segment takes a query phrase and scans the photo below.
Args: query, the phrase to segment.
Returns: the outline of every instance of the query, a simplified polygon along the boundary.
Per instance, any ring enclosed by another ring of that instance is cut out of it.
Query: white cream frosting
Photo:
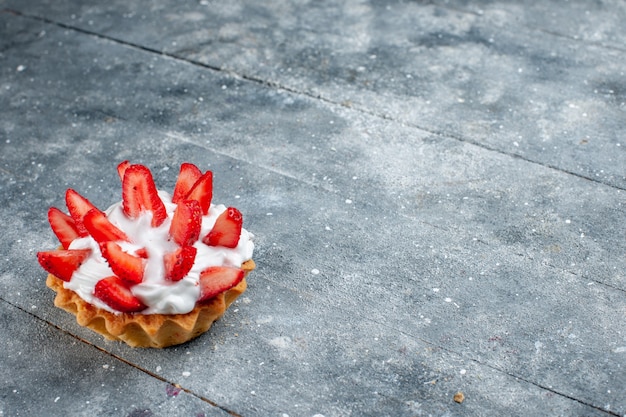
[[[130,291],[148,307],[140,314],[182,314],[190,312],[194,307],[199,296],[200,290],[198,285],[200,273],[210,266],[228,266],[239,267],[246,261],[251,259],[254,248],[253,234],[243,228],[236,248],[214,247],[202,243],[202,238],[207,235],[212,228],[218,216],[227,208],[223,205],[211,205],[208,214],[203,216],[200,237],[193,246],[198,250],[193,267],[181,281],[173,282],[165,279],[164,274],[163,255],[177,250],[177,244],[169,240],[169,228],[177,205],[172,203],[170,194],[164,191],[159,191],[159,195],[166,207],[167,219],[157,228],[150,227],[152,213],[148,211],[136,219],[130,219],[123,213],[121,201],[104,211],[110,222],[124,232],[132,242],[118,242],[124,251],[131,253],[138,249],[145,248],[148,254],[145,266],[143,282],[133,286]],[[99,245],[90,235],[73,241],[70,245],[69,249],[92,249],[91,255],[73,274],[70,281],[64,283],[64,287],[75,292],[83,299],[93,305],[111,312],[119,313],[94,296],[95,285],[100,279],[114,275],[107,262],[101,254]]]

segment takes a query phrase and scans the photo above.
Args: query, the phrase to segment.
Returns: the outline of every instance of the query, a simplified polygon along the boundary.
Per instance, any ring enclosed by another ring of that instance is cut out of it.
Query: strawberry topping
[[[186,197],[193,186],[198,180],[202,175],[201,170],[193,164],[189,163],[183,163],[180,168],[180,170],[176,184],[173,192],[172,199],[172,203],[177,203]]]
[[[135,255],[141,258],[146,259],[148,258],[148,253],[146,248],[140,248],[135,251]]]
[[[113,273],[129,284],[137,284],[143,281],[144,267],[144,262],[142,258],[135,256],[123,251],[119,245],[111,241],[100,243],[101,253],[108,263]]]
[[[110,241],[130,241],[126,234],[110,222],[104,213],[96,209],[93,209],[84,216],[84,223],[85,227],[91,236],[99,243]]]
[[[213,228],[203,239],[203,243],[204,243],[210,246],[224,246],[230,248],[235,248],[238,244],[241,233],[243,220],[240,211],[233,207],[229,207],[217,218]]]
[[[89,256],[92,250],[88,249],[77,249],[75,250],[55,250],[42,252],[38,252],[37,256],[40,264],[46,271],[64,281],[69,282],[73,274]]]
[[[200,296],[199,301],[205,301],[239,284],[244,279],[244,271],[238,268],[219,266],[214,266],[206,269],[201,273],[199,282],[200,286]]]
[[[75,222],[72,217],[62,212],[58,209],[52,206],[48,211],[48,219],[54,233],[61,243],[64,249],[68,249],[71,242],[80,236],[77,228]]]
[[[91,296],[99,299],[113,310],[125,313],[140,312],[149,307],[158,311],[162,299],[173,305],[184,314],[190,297],[197,302],[206,301],[234,287],[244,279],[245,271],[235,266],[207,266],[219,263],[233,265],[241,251],[252,249],[239,244],[243,221],[241,213],[231,206],[218,216],[212,229],[202,239],[201,234],[203,220],[210,210],[213,192],[213,175],[211,171],[202,172],[196,165],[187,162],[181,165],[171,201],[177,205],[175,211],[168,213],[165,205],[159,196],[152,174],[146,166],[123,161],[116,168],[122,183],[122,202],[105,213],[73,189],[67,189],[65,197],[69,215],[52,206],[48,211],[48,220],[63,249],[38,252],[38,261],[46,271],[64,281],[70,282],[74,273],[85,263],[80,276],[95,288]],[[203,270],[196,285],[200,288],[200,299],[195,300],[196,291],[183,291],[184,303],[178,303],[179,289],[174,283],[186,278],[193,268],[192,281],[196,271]],[[89,236],[99,245],[100,253],[110,267],[100,273],[102,259],[95,249],[69,249],[74,240]],[[141,298],[133,294],[133,287],[144,282],[144,275],[149,283],[177,287],[171,294],[152,294],[151,290],[144,294],[146,288],[136,287],[136,292]],[[153,230],[165,223],[169,228],[167,242],[156,242],[166,230]],[[131,242],[129,235],[138,243],[131,250],[126,242]],[[238,248],[234,258],[226,248]],[[150,217],[142,217],[148,211],[151,215],[150,225],[145,224]],[[163,243],[171,252],[162,255]],[[204,251],[201,258],[196,259],[199,250]],[[220,248],[211,249],[202,244]]]
[[[84,216],[91,210],[96,208],[91,202],[71,188],[66,191],[66,204],[70,214],[74,221],[80,236],[86,236],[88,233],[83,223]]]
[[[153,217],[151,223],[152,227],[158,227],[167,217],[166,208],[159,196],[150,170],[145,166],[136,164],[130,166],[125,169],[122,187],[123,211],[129,218],[134,219],[140,216],[143,212],[148,211],[152,212]]]
[[[118,174],[120,178],[121,181],[123,181],[125,172],[127,168],[131,166],[130,162],[128,160],[124,160],[126,161],[121,162],[117,167]]]
[[[206,171],[196,182],[193,186],[186,197],[186,199],[191,200],[195,200],[199,202],[204,216],[208,213],[211,204],[212,196],[212,171]]]
[[[127,287],[122,279],[116,276],[110,276],[97,282],[94,289],[94,295],[110,307],[118,311],[125,313],[129,313],[138,312],[144,310],[146,307],[141,300],[132,294],[131,290]]]
[[[194,246],[185,246],[180,248],[179,248],[174,252],[164,255],[165,278],[172,281],[178,281],[187,275],[193,266],[197,250]]]
[[[199,202],[195,200],[185,200],[179,202],[173,217],[170,227],[169,234],[174,241],[181,246],[190,246],[197,241],[200,235],[202,219],[202,211]]]

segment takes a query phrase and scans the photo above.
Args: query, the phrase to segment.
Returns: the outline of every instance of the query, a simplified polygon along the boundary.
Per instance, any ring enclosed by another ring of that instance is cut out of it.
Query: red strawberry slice
[[[145,248],[140,248],[135,251],[135,255],[141,258],[146,259],[149,257],[148,254],[147,249]]]
[[[116,276],[111,276],[97,281],[94,291],[94,295],[110,307],[120,312],[129,313],[138,312],[143,310],[147,307],[140,299],[133,295],[122,279]]]
[[[120,178],[121,181],[123,182],[125,172],[127,168],[131,166],[130,162],[128,160],[124,160],[126,161],[121,162],[117,167],[118,174]]]
[[[141,283],[143,279],[144,269],[144,261],[140,258],[123,251],[119,245],[111,241],[100,243],[101,253],[108,263],[113,273],[130,285]]]
[[[111,223],[103,212],[96,209],[93,209],[84,216],[84,226],[92,237],[99,243],[110,241],[130,241],[126,234]]]
[[[244,271],[238,268],[219,266],[206,268],[200,275],[199,283],[200,285],[200,296],[199,301],[203,301],[211,298],[225,291],[226,291],[240,283],[244,277]]]
[[[173,217],[170,227],[169,234],[174,241],[181,246],[190,246],[197,241],[200,235],[202,219],[202,211],[199,202],[195,200],[185,200],[179,202]]]
[[[197,250],[194,246],[185,246],[180,248],[179,248],[174,252],[164,255],[165,278],[172,281],[179,281],[187,275],[193,266]]]
[[[125,171],[122,183],[123,212],[130,218],[134,219],[146,211],[151,211],[153,215],[151,223],[152,227],[158,227],[167,217],[166,209],[164,204],[158,195],[157,190],[151,172],[147,167],[138,164],[129,166]]]
[[[187,200],[195,200],[199,202],[203,213],[205,215],[208,213],[210,206],[212,198],[212,171],[206,171],[196,182],[191,189],[185,198]]]
[[[183,163],[180,168],[180,170],[175,187],[173,193],[172,198],[172,202],[177,203],[181,200],[185,198],[191,189],[198,179],[202,176],[202,171],[193,164],[189,163]]]
[[[224,246],[230,248],[235,248],[238,244],[242,228],[242,216],[238,209],[229,206],[216,220],[215,224],[212,230],[204,237],[203,242],[204,243],[210,246]]]
[[[48,219],[52,229],[62,245],[63,249],[67,249],[73,240],[80,237],[76,224],[72,217],[62,212],[58,209],[52,206],[48,211]]]
[[[88,249],[76,249],[74,250],[56,250],[41,252],[37,253],[38,260],[41,266],[48,272],[64,281],[69,282],[73,274],[89,256],[92,250]]]
[[[91,202],[71,188],[66,191],[66,202],[70,215],[74,220],[78,231],[81,236],[86,236],[88,233],[83,223],[83,217],[91,210],[96,208]]]

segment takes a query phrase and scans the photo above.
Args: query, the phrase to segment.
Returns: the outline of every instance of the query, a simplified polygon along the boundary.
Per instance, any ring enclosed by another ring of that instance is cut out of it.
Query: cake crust
[[[109,340],[123,341],[131,347],[160,348],[181,344],[193,339],[209,330],[212,324],[222,316],[227,308],[247,289],[246,277],[255,267],[254,260],[247,260],[241,267],[245,273],[244,279],[236,286],[206,301],[197,303],[191,312],[184,314],[162,314],[120,313],[116,314],[97,307],[85,301],[75,292],[65,288],[62,280],[51,274],[47,276],[46,285],[56,292],[54,302],[55,306],[75,315],[79,325],[87,327],[102,335]]]

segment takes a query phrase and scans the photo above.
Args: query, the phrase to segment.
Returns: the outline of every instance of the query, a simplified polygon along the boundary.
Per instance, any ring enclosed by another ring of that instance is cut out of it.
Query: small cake
[[[246,289],[246,277],[255,267],[252,255],[254,248],[253,235],[242,227],[242,215],[236,208],[212,204],[212,171],[203,172],[193,164],[183,162],[172,194],[157,189],[150,170],[145,166],[124,161],[117,168],[122,184],[122,200],[103,212],[73,189],[68,189],[65,197],[69,215],[54,207],[48,210],[48,220],[61,245],[59,249],[38,253],[38,261],[48,273],[47,286],[56,292],[55,305],[75,315],[78,323],[99,333],[108,339],[123,341],[133,347],[148,347],[161,348],[183,343],[204,333]]]

